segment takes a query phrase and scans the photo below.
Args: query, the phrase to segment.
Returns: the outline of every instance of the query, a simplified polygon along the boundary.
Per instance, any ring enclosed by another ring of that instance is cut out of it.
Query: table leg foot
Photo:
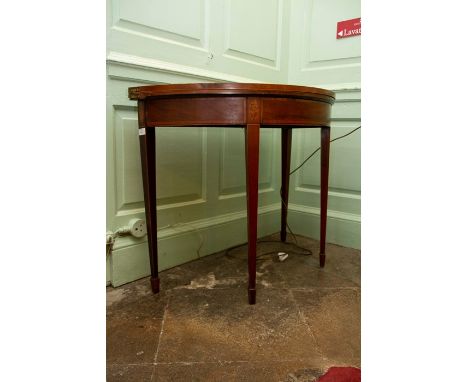
[[[160,281],[159,277],[151,277],[151,287],[154,294],[159,293],[160,289]]]
[[[256,289],[248,289],[248,297],[249,303],[250,305],[254,305],[256,302]]]
[[[320,266],[322,269],[325,265],[326,255],[324,254],[320,254]]]

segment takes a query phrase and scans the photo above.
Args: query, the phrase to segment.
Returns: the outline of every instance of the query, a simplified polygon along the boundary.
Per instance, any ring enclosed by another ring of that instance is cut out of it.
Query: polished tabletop
[[[200,95],[227,95],[250,96],[278,96],[290,98],[309,99],[317,100],[333,104],[335,100],[335,96],[334,92],[324,89],[303,86],[276,84],[248,83],[193,83],[187,84],[153,85],[129,88],[129,98],[135,100],[139,99],[141,100],[150,97],[159,97],[179,95],[181,96]]]

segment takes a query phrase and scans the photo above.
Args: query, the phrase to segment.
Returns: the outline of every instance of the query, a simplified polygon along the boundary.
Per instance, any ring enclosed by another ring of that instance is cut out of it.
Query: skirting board
[[[159,269],[164,270],[197,259],[199,253],[201,257],[221,251],[232,246],[246,242],[246,216],[239,217],[237,213],[235,218],[213,225],[197,224],[197,229],[189,229],[182,232],[163,236],[158,240],[159,258]],[[141,243],[116,249],[112,254],[110,261],[110,281],[112,286],[116,287],[135,280],[148,276],[150,272],[147,245],[146,241]],[[360,249],[360,216],[329,210],[327,225],[327,242],[347,247]],[[319,208],[290,204],[288,211],[288,221],[294,233],[319,240]],[[274,205],[259,211],[259,237],[266,236],[280,231],[280,209]]]
[[[340,212],[338,211],[328,210],[327,225],[327,231],[326,242],[331,243],[350,248],[360,249],[361,243],[361,226],[360,215]],[[289,203],[288,214],[288,222],[293,232],[319,241],[320,235],[320,210],[317,208]]]
[[[197,229],[188,229],[183,232],[164,235],[158,239],[158,249],[159,271],[165,270],[196,259],[205,256],[218,252],[235,245],[241,244],[247,241],[246,218],[245,214],[235,214],[234,218],[220,223],[218,218],[217,224],[209,225],[202,223],[190,224]],[[111,258],[110,275],[111,285],[115,287],[148,276],[150,272],[147,241],[135,245],[119,248],[113,251]],[[280,209],[277,205],[259,209],[258,237],[266,236],[279,231],[280,227]]]

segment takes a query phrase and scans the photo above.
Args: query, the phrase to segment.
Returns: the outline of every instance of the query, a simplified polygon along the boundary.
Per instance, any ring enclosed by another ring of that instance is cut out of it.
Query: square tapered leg
[[[328,191],[329,169],[330,141],[330,127],[321,127],[321,172],[320,195],[320,267],[324,267],[325,263],[326,230],[327,224],[327,211]]]
[[[158,275],[158,260],[157,237],[157,224],[156,201],[156,152],[155,131],[155,127],[147,128],[145,122],[144,101],[139,101],[138,106],[140,151],[141,159],[143,184],[147,230],[149,254],[151,273],[151,286],[153,293],[158,293],[160,289],[160,281]]]

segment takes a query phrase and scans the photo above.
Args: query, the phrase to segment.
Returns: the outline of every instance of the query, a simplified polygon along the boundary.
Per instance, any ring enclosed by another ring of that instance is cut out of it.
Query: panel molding
[[[336,22],[341,19],[353,18],[354,13],[359,13],[359,7],[355,5],[358,0],[342,0],[338,1],[324,0],[294,0],[291,12],[289,44],[290,46],[288,78],[290,82],[298,85],[315,86],[332,90],[345,87],[360,88],[360,69],[361,71],[359,44],[359,38],[336,40]],[[348,86],[343,86],[343,82],[349,82]],[[334,8],[332,3],[339,4]]]
[[[238,76],[210,70],[197,68],[179,64],[162,61],[160,60],[111,51],[107,56],[107,63],[112,64],[117,64],[156,70],[162,72],[177,74],[188,75],[194,77],[211,80],[220,80],[225,82],[260,83],[261,81],[251,78]]]
[[[327,243],[331,243],[343,246],[360,249],[361,245],[360,233],[361,227],[361,220],[360,215],[331,210],[327,210]],[[312,207],[290,203],[288,213],[288,222],[294,232],[301,235],[319,240],[320,232],[320,209]]]
[[[227,193],[221,194],[218,196],[218,200],[224,200],[238,198],[244,198],[246,197],[246,193],[244,190],[243,192],[233,193]],[[272,187],[269,187],[261,189],[259,188],[258,193],[259,195],[272,192],[276,192],[276,190]],[[260,187],[261,183],[259,186]]]
[[[330,190],[330,187],[327,195],[335,197],[350,199],[361,200],[361,195],[356,193],[352,193],[343,191],[338,191]],[[307,187],[303,185],[300,185],[295,187],[295,191],[300,192],[306,192],[320,195],[320,189],[318,186],[317,188]]]
[[[344,130],[343,133],[335,133],[335,137],[359,127],[361,121],[360,114],[361,91],[360,86],[357,88],[348,88],[346,84],[342,84],[338,89],[334,89],[336,96],[335,104],[332,109],[331,123],[332,133],[337,129]],[[311,133],[304,129],[297,132],[300,137],[296,137],[295,142],[303,142],[298,147],[296,152],[294,161],[296,166],[303,161],[308,154],[314,149],[320,147],[320,142],[319,131],[316,140],[316,146],[305,149],[304,143],[306,142],[305,135]],[[319,180],[317,179],[318,183],[311,184],[304,181],[304,172],[308,167],[307,165],[300,170],[295,177],[295,183],[294,190],[300,192],[319,193]],[[355,189],[340,186],[334,188],[330,185],[329,194],[331,196],[352,199],[361,199],[355,196]],[[316,161],[320,161],[320,151],[316,156]],[[334,151],[332,146],[332,156]]]
[[[176,75],[181,75],[194,78],[195,79],[199,78],[205,80],[220,80],[224,82],[259,83],[266,82],[247,77],[242,77],[219,72],[182,65],[139,56],[130,55],[123,53],[111,51],[107,56],[107,64],[118,67],[119,66],[150,70],[154,72],[165,73]],[[299,85],[317,87],[333,91],[337,93],[352,93],[361,91],[361,82],[338,82],[336,83],[319,84],[311,83],[307,84],[303,83],[296,83]],[[111,79],[128,80],[136,80],[148,83],[155,83],[155,81],[147,80],[144,76],[130,77],[127,75],[117,73],[108,74]],[[294,82],[288,82],[288,84],[294,85]],[[338,96],[336,102],[340,102]]]
[[[297,171],[295,178],[294,191],[304,192],[319,193],[320,181],[319,175],[320,163],[320,149],[313,158],[315,158],[315,169],[317,172],[316,182],[310,183],[305,180],[308,171],[310,171],[311,160]],[[358,193],[357,189],[349,188],[341,185],[333,184],[333,176],[332,172],[329,176],[329,195],[340,197],[344,197],[344,195],[355,195],[352,193]],[[302,142],[296,151],[295,164],[291,167],[294,168],[302,162],[313,149],[306,149],[303,144],[306,140],[305,135],[307,132],[305,129],[299,131],[300,136],[294,140]],[[360,118],[332,118],[332,122],[359,122]],[[330,160],[330,166],[331,170],[336,169],[333,165],[335,151],[332,145]],[[349,132],[358,126],[346,126]],[[316,149],[320,148],[320,140],[318,137],[317,140]],[[359,199],[354,196],[351,196],[352,199]],[[332,132],[334,127],[332,123]]]
[[[145,27],[129,21],[121,20],[111,28],[114,30],[146,38],[173,45],[176,45],[185,48],[192,49],[206,53],[209,52],[204,42],[200,40],[192,39],[195,41],[200,41],[200,46],[192,45],[187,42],[182,42],[181,40],[177,40],[166,37],[159,36],[140,30],[131,29],[129,25],[135,25],[141,28],[145,28],[159,31],[165,35],[176,35],[178,34],[167,32],[168,31],[159,30],[156,28]],[[191,38],[186,37],[187,40]]]
[[[162,205],[157,205],[157,211],[161,211],[165,210],[181,208],[201,204],[203,204],[207,202],[206,198],[193,199],[193,200],[175,203],[169,203]],[[128,209],[118,210],[115,215],[115,216],[119,217],[128,216],[139,214],[145,214],[145,207],[140,208]],[[143,200],[142,203],[143,205]]]
[[[337,163],[336,158],[343,160],[342,154],[338,153],[332,146],[330,155],[339,155],[330,160],[330,184],[328,196],[329,220],[331,224],[327,230],[330,241],[337,244],[359,248],[360,244],[360,223],[361,197],[359,183],[356,178],[346,179],[341,176],[343,170],[334,167]],[[310,228],[303,228],[302,226],[313,225],[318,231],[320,210],[320,152],[311,161],[294,175],[290,203],[299,234],[301,229],[306,236],[311,236]],[[330,86],[336,94],[336,102],[332,109],[331,125],[332,129],[332,138],[346,133],[360,125],[360,111],[361,93],[360,84],[353,85],[348,83],[343,83]],[[295,153],[295,166],[299,165],[305,157],[318,147],[320,147],[320,132],[315,133],[299,130],[293,144],[298,144]],[[335,143],[340,145],[339,152],[343,154],[343,145],[348,149],[357,149],[360,145],[359,140],[346,144],[345,140]],[[341,180],[337,183],[333,183],[333,174]],[[308,137],[308,141],[304,140],[305,134],[318,134]],[[334,168],[337,172],[332,172]]]
[[[121,121],[128,120],[137,120],[137,114],[136,107],[129,107],[125,105],[113,104],[114,121],[113,128],[113,157],[115,173],[114,183],[115,217],[123,217],[138,214],[145,214],[143,195],[142,182],[140,180],[141,194],[141,200],[126,203],[125,199],[124,171],[123,166],[126,161],[124,157],[125,150],[118,150],[124,147],[126,143],[124,137],[125,132],[123,126],[118,127],[122,123],[115,123],[118,117]],[[157,211],[186,207],[194,205],[202,204],[207,202],[207,183],[208,161],[207,157],[208,153],[208,128],[202,128],[200,133],[202,156],[200,190],[200,194],[193,194],[179,195],[178,197],[193,197],[191,200],[169,201],[164,202],[164,199],[160,199],[157,207]],[[124,114],[119,116],[119,112],[134,112],[134,118]],[[137,130],[135,127],[135,135],[137,138]],[[139,178],[141,171],[137,171]],[[123,157],[119,158],[118,152]],[[138,154],[138,164],[140,159]],[[137,148],[139,153],[139,144]]]
[[[208,0],[199,0],[199,1],[203,8],[200,16],[201,18],[202,30],[198,39],[192,36],[186,35],[152,26],[123,18],[120,13],[120,1],[114,0],[112,3],[113,12],[112,17],[112,24],[111,29],[138,36],[159,41],[173,45],[177,45],[184,48],[194,49],[208,54],[208,31],[209,19]]]
[[[320,8],[319,0],[311,0],[304,3],[304,9],[303,26],[305,39],[303,49],[304,49],[303,64],[301,65],[303,68],[317,66],[321,66],[327,63],[333,65],[334,68],[346,67],[347,64],[361,57],[360,52],[351,52],[350,48],[341,53],[337,56],[331,58],[330,54],[321,57],[315,52],[323,53],[323,50],[316,46],[314,51],[313,37],[318,35],[318,31],[313,29],[317,23],[317,19],[314,20],[318,12],[317,8]],[[360,40],[360,36],[354,38],[354,40],[336,41],[335,36],[335,25],[331,22],[337,19],[331,17],[328,24],[320,25],[323,40],[330,39],[326,45],[333,44],[356,44],[356,39]],[[336,3],[334,11],[340,14],[341,17],[345,17],[343,13],[339,13]],[[320,19],[327,18],[328,14],[321,14]],[[331,0],[320,0],[324,3],[330,4]],[[335,62],[341,62],[345,65],[334,65]],[[351,15],[345,12],[349,17]],[[334,5],[329,6],[333,8]]]
[[[276,33],[275,58],[273,59],[258,55],[241,51],[230,47],[231,38],[230,34],[231,16],[230,8],[233,0],[227,0],[225,5],[226,5],[224,17],[224,31],[225,35],[224,42],[224,48],[223,57],[230,59],[235,60],[254,65],[267,68],[271,70],[280,71],[283,29],[283,13],[284,7],[283,0],[277,0],[277,9],[276,18],[277,26]]]
[[[355,214],[340,211],[332,210],[327,210],[327,218],[332,218],[336,219],[347,220],[355,222],[361,222],[361,215]],[[320,208],[315,207],[296,204],[292,203],[288,203],[288,212],[291,211],[300,212],[312,215],[320,216]]]
[[[304,84],[304,86],[314,86],[322,88],[333,91],[336,93],[340,93],[359,92],[361,91],[361,83],[359,82],[338,82],[340,83],[318,84],[315,85],[313,84],[308,85]],[[338,102],[338,99],[334,102]]]
[[[137,121],[136,108],[121,107],[117,105],[113,105],[113,159],[115,175],[114,189],[115,207],[115,212],[124,211],[127,209],[144,208],[143,203],[143,192],[141,187],[141,198],[137,200],[128,201],[125,186],[125,166],[128,162],[126,159],[127,152],[124,148],[128,143],[125,137],[126,132],[125,123],[127,121]],[[136,172],[136,177],[141,177],[141,170]],[[138,138],[135,133],[135,138],[137,141]]]
[[[233,133],[233,129],[223,129],[220,138],[222,141],[219,147],[219,175],[218,198],[220,200],[246,196],[245,187],[246,187],[245,183],[236,185],[229,187],[225,185],[226,164],[226,154],[228,143],[228,135]],[[261,129],[260,146],[260,161],[259,166],[261,178],[265,172],[263,172],[260,166],[266,162],[270,164],[273,163],[275,142],[273,128],[265,127]],[[274,190],[273,182],[274,182],[274,170],[273,166],[270,166],[267,180],[259,178],[258,188],[260,193],[270,192]],[[268,153],[269,157],[261,156],[263,145],[265,141],[265,137],[269,139],[270,143],[267,147],[269,148]],[[243,169],[245,165],[245,152],[243,150],[240,165]],[[244,142],[242,142],[243,149],[244,149]],[[245,173],[242,179],[245,180]]]
[[[332,60],[313,61],[315,62],[313,63],[320,63],[320,65],[313,65],[305,66],[301,68],[301,72],[323,71],[326,70],[353,68],[360,68],[361,64],[360,62],[350,63],[336,64],[333,62],[338,61],[344,61],[341,59],[334,59]],[[324,65],[325,62],[331,64],[329,65]]]

